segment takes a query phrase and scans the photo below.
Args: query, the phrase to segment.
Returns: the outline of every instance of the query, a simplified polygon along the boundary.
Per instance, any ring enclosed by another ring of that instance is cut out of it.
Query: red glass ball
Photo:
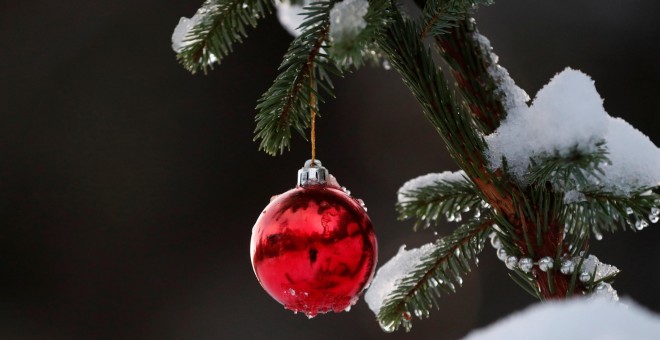
[[[330,311],[338,312],[346,310],[357,301],[359,295],[373,277],[377,258],[377,243],[372,224],[361,204],[339,188],[323,184],[298,187],[274,198],[261,214],[253,228],[251,243],[251,255],[254,272],[264,289],[287,309],[304,312],[309,317]]]

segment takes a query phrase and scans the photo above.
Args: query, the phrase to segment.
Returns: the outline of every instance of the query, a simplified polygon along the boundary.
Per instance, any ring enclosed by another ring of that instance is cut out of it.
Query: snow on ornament
[[[348,310],[358,299],[359,295],[373,278],[377,259],[377,243],[373,227],[362,201],[351,197],[347,190],[339,185],[317,159],[313,164],[310,160],[299,170],[297,187],[274,197],[259,217],[253,228],[250,248],[253,269],[263,288],[276,300],[292,311],[305,313],[309,318],[330,311],[337,312]]]

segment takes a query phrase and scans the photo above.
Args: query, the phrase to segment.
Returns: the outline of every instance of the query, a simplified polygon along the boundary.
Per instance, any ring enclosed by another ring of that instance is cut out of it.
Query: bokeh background
[[[177,64],[169,38],[180,16],[192,16],[201,1],[46,1],[0,1],[0,339],[364,339],[454,339],[534,302],[507,277],[507,271],[488,246],[459,293],[441,298],[442,307],[426,320],[414,322],[412,332],[383,333],[363,300],[348,313],[324,315],[311,320],[283,309],[260,288],[248,260],[251,227],[270,197],[294,186],[296,171],[309,156],[309,146],[297,137],[291,151],[274,158],[259,152],[252,140],[256,99],[268,88],[291,38],[273,17],[263,21],[249,39],[208,76],[190,74]],[[496,5],[478,10],[479,30],[490,38],[502,64],[532,97],[555,73],[570,65],[592,76],[610,114],[625,118],[659,144],[660,25],[657,19],[660,3],[652,0],[580,1],[500,0]],[[366,68],[335,81],[338,98],[324,105],[318,125],[318,157],[355,195],[364,199],[379,236],[381,264],[395,254],[400,245],[416,246],[434,240],[432,231],[413,233],[409,222],[397,222],[394,210],[397,189],[407,179],[430,172],[455,169],[439,139],[394,71]],[[592,249],[602,260],[624,269],[615,286],[621,296],[629,296],[656,312],[660,311],[658,229],[656,225],[640,233],[624,231],[593,244]],[[435,230],[446,235],[454,226],[445,224]]]

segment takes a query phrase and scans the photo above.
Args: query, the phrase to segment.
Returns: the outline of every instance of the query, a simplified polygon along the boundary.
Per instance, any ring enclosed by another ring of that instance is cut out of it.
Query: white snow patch
[[[301,5],[293,5],[290,0],[275,0],[274,3],[277,10],[277,16],[282,26],[294,37],[298,37],[302,32],[299,28],[305,18],[303,14],[303,7],[307,6],[315,0],[303,0]]]
[[[648,137],[621,118],[608,117],[609,128],[605,136],[609,153],[608,156],[612,164],[603,168],[605,175],[603,179],[606,185],[612,187],[619,188],[625,192],[631,189],[640,187],[660,185],[660,150]]]
[[[571,190],[564,193],[564,203],[568,204],[582,202],[586,200],[586,196],[582,193],[576,190]]]
[[[181,17],[172,35],[172,48],[176,53],[180,52],[183,48],[192,43],[193,41],[187,40],[189,31],[201,21],[202,16],[199,11],[191,18]]]
[[[544,340],[569,339],[592,340],[656,340],[660,334],[660,316],[649,311],[630,300],[626,300],[622,303],[611,302],[601,299],[585,299],[579,298],[562,301],[552,301],[533,305],[522,311],[513,314],[483,329],[472,331],[464,340],[498,340],[502,339],[521,340],[525,339]]]
[[[329,34],[331,39],[335,41],[341,41],[347,39],[354,39],[367,25],[367,24],[364,18],[368,11],[369,4],[367,0],[345,0],[334,5],[330,12],[330,29]]]
[[[365,300],[372,311],[377,315],[386,299],[398,286],[400,281],[406,277],[420,262],[424,258],[435,250],[435,243],[430,243],[417,248],[405,250],[405,245],[401,246],[397,254],[380,268],[377,272],[369,288],[365,294]]]
[[[406,182],[403,185],[398,191],[398,203],[406,203],[412,199],[405,194],[413,191],[418,190],[424,187],[431,186],[438,182],[455,182],[466,181],[466,175],[464,171],[460,170],[455,172],[449,171],[445,171],[441,173],[431,173],[417,177]]]
[[[603,100],[597,92],[592,79],[582,72],[568,68],[555,76],[539,91],[531,106],[524,105],[511,109],[498,129],[485,138],[489,146],[488,155],[492,168],[502,167],[502,156],[506,157],[512,174],[519,179],[523,178],[532,158],[555,156],[569,156],[572,152],[591,153],[597,149],[597,144],[604,141],[609,151],[608,157],[613,165],[605,167],[605,174],[600,184],[613,191],[626,194],[635,187],[660,185],[660,150],[644,135],[621,119],[610,117],[604,109]]]
[[[619,269],[617,267],[599,261],[597,257],[593,255],[590,255],[586,258],[585,258],[580,269],[581,272],[586,272],[595,275],[594,280],[598,281],[615,274],[619,273]],[[574,263],[579,263],[580,258],[574,258]]]
[[[605,282],[599,283],[589,299],[602,299],[615,302],[619,300],[618,294],[616,290],[610,284]]]

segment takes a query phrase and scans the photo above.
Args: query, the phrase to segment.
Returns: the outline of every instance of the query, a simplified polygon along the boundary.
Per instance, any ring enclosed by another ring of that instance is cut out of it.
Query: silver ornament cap
[[[311,160],[307,160],[302,168],[298,170],[297,186],[303,186],[317,184],[326,184],[329,174],[327,169],[323,167],[321,161],[317,159],[313,160],[309,159]]]

